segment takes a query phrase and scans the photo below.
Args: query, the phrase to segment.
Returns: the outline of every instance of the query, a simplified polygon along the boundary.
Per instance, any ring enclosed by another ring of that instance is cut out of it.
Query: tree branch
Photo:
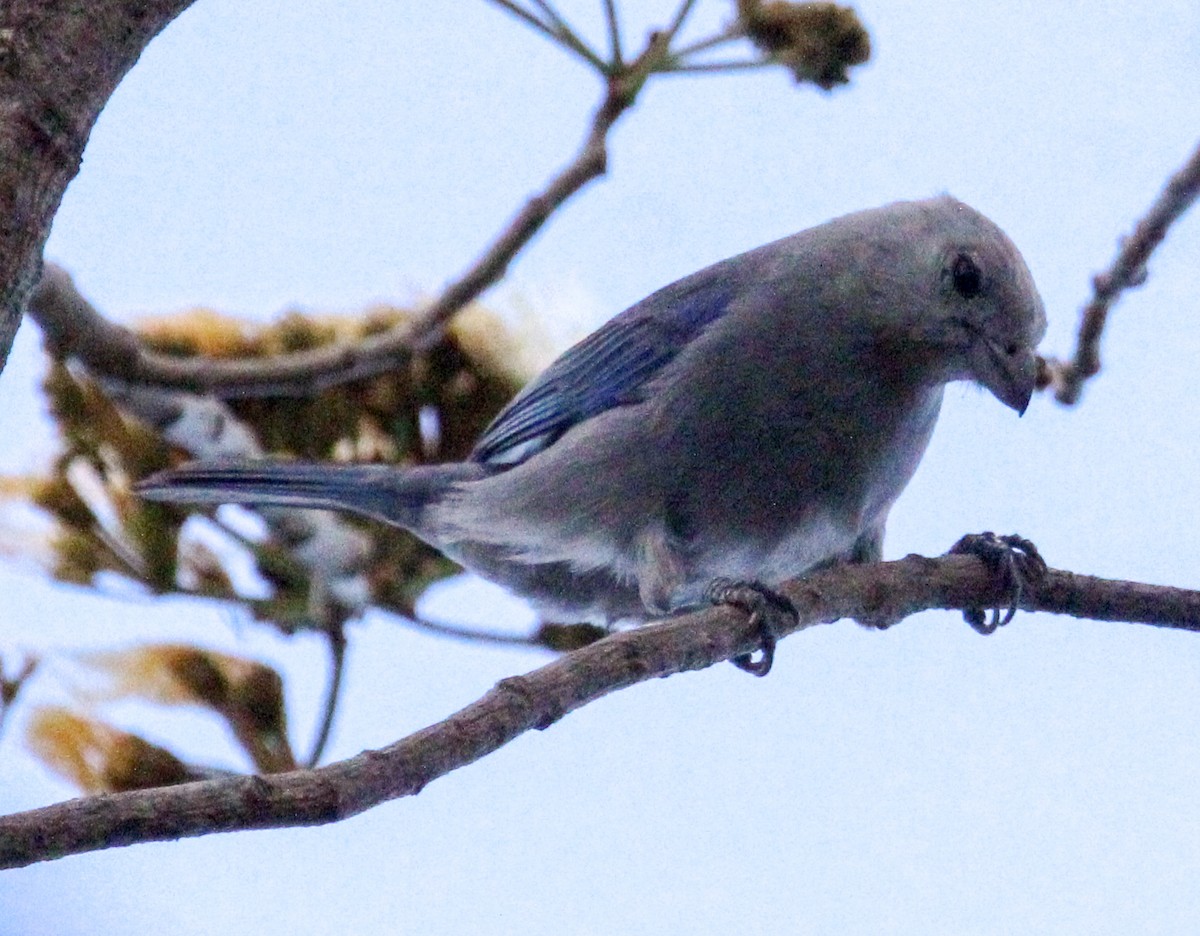
[[[1093,278],[1093,296],[1082,312],[1074,357],[1068,362],[1052,358],[1044,359],[1038,385],[1053,388],[1056,400],[1071,406],[1079,401],[1083,384],[1100,370],[1099,344],[1110,308],[1125,290],[1142,285],[1147,277],[1146,265],[1152,253],[1164,239],[1168,229],[1192,204],[1200,193],[1200,146],[1168,182],[1145,216],[1137,224],[1132,234],[1121,243],[1118,253],[1109,269]]]
[[[527,635],[506,633],[459,625],[446,624],[411,615],[400,615],[401,620],[414,629],[470,643],[484,643],[514,647],[547,649],[547,644],[535,634]]]
[[[545,730],[568,713],[610,693],[650,679],[705,668],[756,648],[759,638],[743,614],[728,608],[714,608],[607,637],[527,674],[503,680],[479,700],[442,721],[379,751],[369,751],[326,767],[261,777],[241,777],[78,799],[0,819],[0,869],[99,849],[220,832],[323,824],[341,820],[389,800],[418,793],[432,780],[479,760],[530,729]],[[926,608],[961,609],[1004,602],[1001,585],[978,558],[951,554],[937,559],[912,556],[893,562],[835,568],[787,584],[782,589],[800,613],[793,631],[846,618],[894,622]],[[1023,590],[1021,608],[1096,619],[1200,630],[1200,592],[1096,578],[1052,570]]]
[[[692,11],[695,0],[682,0],[674,16],[670,25],[665,32],[665,39],[668,44],[678,34]]]
[[[607,74],[610,67],[579,35],[556,9],[545,0],[531,0],[542,11],[553,30],[553,34],[558,41],[577,54],[603,74]]]
[[[590,49],[553,9],[546,4],[534,1],[548,19],[544,21],[510,0],[490,0],[494,4],[517,17],[540,33],[574,54],[579,55],[584,61],[604,74],[607,69],[605,62]]]
[[[528,11],[511,0],[491,0],[492,3],[513,15],[547,38],[557,42],[559,38],[551,27]]]
[[[189,4],[192,0],[98,0],[84,5],[72,0],[6,0],[0,7],[0,152],[5,153],[0,165],[0,369],[4,364],[27,299],[39,276],[42,249],[66,186],[75,175],[94,122],[114,90],[150,40]]]
[[[320,762],[331,734],[334,719],[340,697],[345,667],[347,644],[344,625],[339,622],[330,627],[325,634],[329,650],[330,674],[317,735],[309,756],[304,763],[307,768],[313,768]]]
[[[624,58],[619,17],[614,0],[604,0],[604,7],[609,37],[610,58],[613,65],[618,68],[622,66]]]
[[[129,330],[108,322],[80,295],[69,276],[59,267],[49,267],[30,300],[30,312],[58,353],[78,358],[94,375],[130,383],[144,383],[228,397],[295,395],[314,395],[327,388],[401,367],[410,355],[434,345],[449,319],[503,276],[512,260],[562,204],[592,180],[606,173],[608,132],[633,102],[648,74],[663,66],[666,44],[653,36],[641,56],[608,81],[604,98],[594,114],[588,134],[573,160],[538,194],[532,197],[479,259],[459,279],[451,283],[418,320],[350,344],[329,346],[270,359],[226,360],[174,357],[147,351]]]

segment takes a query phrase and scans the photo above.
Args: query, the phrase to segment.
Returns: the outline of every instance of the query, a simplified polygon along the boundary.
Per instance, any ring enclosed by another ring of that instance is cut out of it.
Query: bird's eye
[[[973,299],[982,292],[982,274],[977,264],[968,254],[960,253],[954,259],[950,270],[953,286],[956,292],[966,299]]]

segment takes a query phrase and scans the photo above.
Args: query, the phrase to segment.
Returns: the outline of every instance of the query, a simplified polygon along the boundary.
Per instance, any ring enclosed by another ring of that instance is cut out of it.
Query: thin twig
[[[614,0],[604,0],[604,5],[609,34],[611,63],[614,69],[620,69],[623,64],[623,53],[618,14]]]
[[[504,275],[509,264],[519,251],[540,229],[557,208],[589,182],[607,171],[607,136],[612,127],[634,101],[621,82],[611,82],[604,99],[595,112],[585,141],[571,163],[555,177],[543,191],[529,200],[502,234],[468,272],[444,291],[437,301],[427,308],[409,337],[412,347],[423,350],[435,343],[449,318]]]
[[[689,74],[746,71],[772,67],[776,67],[777,63],[767,59],[722,61],[696,63],[687,63],[677,62],[663,67],[662,72],[666,74]]]
[[[330,675],[323,707],[323,713],[317,736],[305,765],[309,768],[315,767],[322,757],[330,737],[334,717],[339,701],[344,672],[347,644],[343,624],[336,623],[325,631],[329,652]]]
[[[673,50],[673,54],[678,60],[728,43],[737,41],[745,37],[745,31],[740,21],[732,24],[723,31],[712,36]]]
[[[682,0],[682,1],[670,25],[664,32],[664,38],[667,45],[674,40],[693,8],[695,0]]]
[[[514,15],[550,39],[559,42],[560,38],[553,28],[511,0],[489,0],[502,9]]]
[[[553,31],[552,35],[562,44],[578,54],[604,75],[609,72],[609,66],[579,35],[556,10],[553,6],[543,0],[531,0],[546,16]]]
[[[547,649],[545,644],[532,635],[507,634],[500,632],[442,623],[410,615],[401,615],[402,620],[420,630],[451,638],[473,643],[488,643],[508,646]]]
[[[323,767],[267,776],[237,778],[78,799],[0,819],[0,869],[106,848],[237,830],[305,826],[339,821],[394,798],[416,794],[433,780],[484,757],[531,729],[546,729],[567,714],[610,693],[653,678],[702,669],[755,649],[762,639],[757,627],[741,612],[724,606],[619,633],[563,656],[533,672],[503,680],[480,699],[446,719],[387,747]],[[928,608],[966,609],[1006,602],[1003,585],[977,556],[953,555],[932,559],[912,555],[900,561],[831,569],[785,585],[782,590],[797,608],[796,630],[849,617],[874,621],[895,621]],[[1200,631],[1200,592],[1094,578],[1051,569],[1022,590],[1021,608],[1110,621],[1128,621]]]
[[[1124,291],[1143,284],[1147,276],[1146,265],[1152,253],[1164,239],[1169,228],[1193,203],[1200,192],[1200,147],[1196,148],[1186,164],[1171,178],[1147,213],[1137,224],[1132,234],[1122,242],[1112,265],[1093,279],[1093,296],[1082,312],[1075,353],[1070,363],[1051,358],[1044,360],[1039,382],[1042,387],[1052,387],[1058,401],[1069,406],[1079,401],[1083,384],[1101,370],[1099,343],[1111,308]]]
[[[531,0],[531,2],[543,12],[547,19],[553,27],[563,32],[568,33],[573,32],[565,20],[552,5],[545,0]]]

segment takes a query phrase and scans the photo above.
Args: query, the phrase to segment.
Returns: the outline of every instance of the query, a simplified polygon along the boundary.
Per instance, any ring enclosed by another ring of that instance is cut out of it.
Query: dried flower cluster
[[[767,55],[790,70],[798,82],[811,81],[826,91],[849,81],[847,71],[849,67],[866,62],[871,52],[869,36],[853,9],[830,3],[797,3],[778,0],[736,0],[739,21],[747,36]]]

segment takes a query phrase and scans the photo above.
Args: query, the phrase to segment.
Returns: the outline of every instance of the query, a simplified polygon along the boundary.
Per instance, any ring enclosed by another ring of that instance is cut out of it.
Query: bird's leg
[[[743,670],[756,676],[765,676],[771,670],[777,638],[777,631],[783,629],[775,626],[781,615],[788,619],[788,624],[794,624],[798,619],[798,611],[789,599],[759,582],[747,581],[736,581],[725,578],[718,578],[711,582],[705,591],[705,598],[714,605],[730,605],[743,611],[749,616],[751,625],[757,630],[760,638],[760,657],[755,661],[753,653],[735,656],[731,662]]]
[[[989,531],[981,534],[970,534],[963,537],[949,550],[949,554],[962,554],[978,556],[993,573],[1001,577],[1002,586],[1008,593],[1008,611],[1001,617],[1001,607],[993,607],[989,621],[983,606],[967,608],[963,611],[964,620],[980,634],[988,635],[1012,620],[1020,604],[1024,589],[1044,575],[1047,565],[1034,544],[1029,540],[1014,534],[999,536]]]

